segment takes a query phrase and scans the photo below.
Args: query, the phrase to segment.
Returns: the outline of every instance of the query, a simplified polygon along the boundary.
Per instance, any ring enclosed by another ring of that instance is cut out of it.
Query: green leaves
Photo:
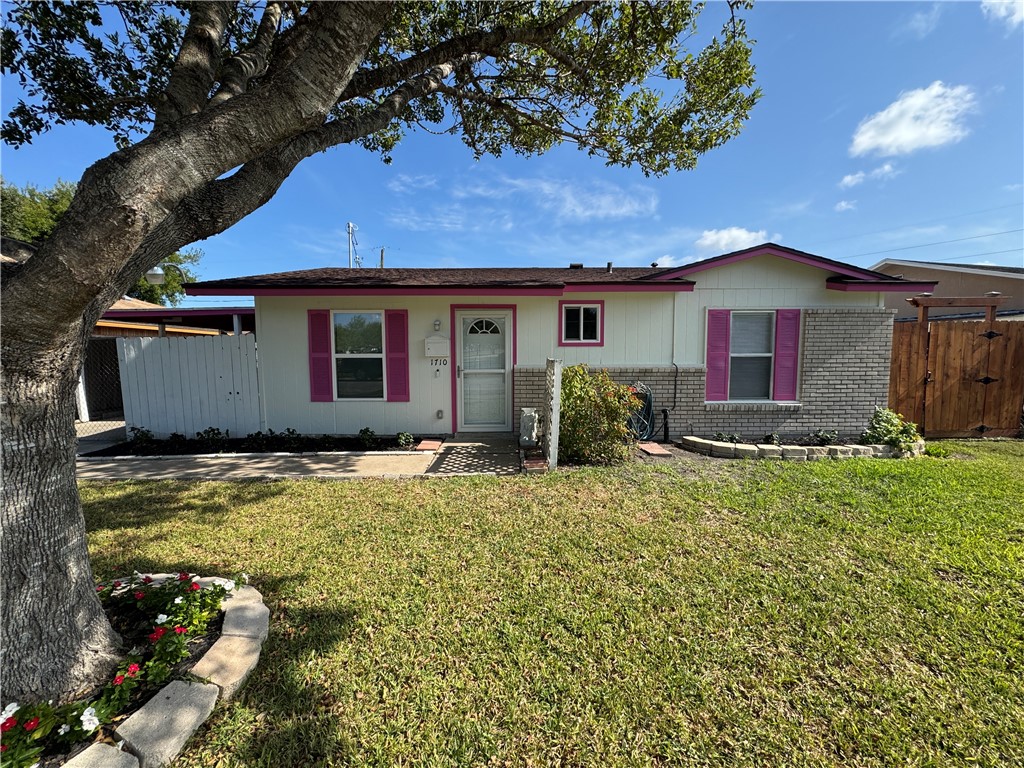
[[[631,455],[633,442],[627,421],[640,404],[629,387],[615,383],[605,370],[590,372],[585,363],[563,369],[560,411],[559,460],[592,464],[611,464],[625,461]]]

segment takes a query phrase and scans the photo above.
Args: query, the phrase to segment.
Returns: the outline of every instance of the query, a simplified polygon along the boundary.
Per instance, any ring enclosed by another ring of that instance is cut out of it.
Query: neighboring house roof
[[[255,332],[255,308],[251,306],[245,307],[171,307],[153,304],[132,299],[126,299],[115,303],[103,316],[103,320],[130,321],[163,324],[169,328],[172,325],[213,329],[217,332],[232,332],[235,328],[235,316],[239,317],[239,322],[242,332]],[[123,302],[131,302],[139,306],[121,306]]]
[[[569,292],[595,291],[692,291],[696,282],[686,277],[714,267],[759,256],[770,255],[810,265],[831,273],[826,287],[837,290],[892,291],[908,292],[930,290],[935,282],[911,282],[774,244],[766,244],[678,267],[584,267],[575,264],[567,268],[350,269],[346,268],[325,268],[275,273],[186,284],[186,293],[193,295],[272,295],[361,293],[366,294],[494,293],[558,295]]]
[[[1003,266],[984,264],[952,264],[936,262],[909,260],[885,259],[872,266],[871,270],[877,270],[896,267],[927,268],[947,272],[974,274],[996,275],[1013,279],[1024,279],[1024,267]]]
[[[132,310],[147,309],[166,310],[167,308],[162,305],[149,302],[126,296],[115,301],[108,311],[113,310]]]

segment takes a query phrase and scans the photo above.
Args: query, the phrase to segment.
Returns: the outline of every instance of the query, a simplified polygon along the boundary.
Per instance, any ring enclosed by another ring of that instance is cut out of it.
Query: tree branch
[[[341,101],[367,95],[381,88],[393,85],[429,68],[461,58],[472,53],[496,50],[514,43],[530,43],[539,44],[546,41],[561,28],[575,20],[589,8],[597,4],[596,0],[587,0],[572,5],[555,19],[537,26],[511,28],[500,26],[488,31],[481,31],[450,39],[430,49],[389,65],[372,70],[357,71],[341,96]]]
[[[213,107],[241,93],[245,92],[251,79],[262,75],[266,72],[272,44],[280,26],[283,10],[282,3],[272,2],[265,7],[254,41],[249,48],[225,61],[222,68],[221,86],[210,100],[209,106]]]
[[[166,90],[156,107],[154,130],[158,130],[183,116],[196,113],[204,108],[221,65],[221,43],[234,2],[193,3],[179,53],[171,73]]]

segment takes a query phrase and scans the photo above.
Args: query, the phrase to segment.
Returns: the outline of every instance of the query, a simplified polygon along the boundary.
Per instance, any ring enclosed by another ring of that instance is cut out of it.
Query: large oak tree
[[[4,142],[20,147],[53,125],[74,121],[109,128],[119,149],[86,169],[58,226],[27,262],[2,267],[3,450],[2,575],[2,686],[5,699],[66,698],[109,672],[119,645],[95,595],[76,483],[73,392],[89,331],[105,309],[153,266],[177,250],[227,229],[266,203],[301,160],[322,151],[351,143],[388,156],[404,133],[422,126],[458,134],[476,157],[508,151],[534,155],[566,141],[607,162],[658,174],[692,168],[700,155],[738,134],[758,96],[741,12],[747,3],[731,3],[725,25],[690,52],[700,6],[681,3],[528,2],[291,3],[10,3],[2,32],[2,70],[20,78],[26,97],[12,108],[3,125]]]

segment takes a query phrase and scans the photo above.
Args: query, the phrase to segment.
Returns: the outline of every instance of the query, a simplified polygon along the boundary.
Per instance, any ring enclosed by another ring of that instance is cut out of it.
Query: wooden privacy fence
[[[254,335],[185,337],[117,338],[126,428],[149,429],[157,438],[179,433],[191,438],[208,427],[215,427],[240,438],[260,429],[260,411],[257,372],[256,340]]]
[[[1020,432],[1024,394],[1024,323],[1008,321],[926,321],[895,323],[894,328],[889,395],[890,408],[917,424],[923,435],[930,437],[1016,436]]]

